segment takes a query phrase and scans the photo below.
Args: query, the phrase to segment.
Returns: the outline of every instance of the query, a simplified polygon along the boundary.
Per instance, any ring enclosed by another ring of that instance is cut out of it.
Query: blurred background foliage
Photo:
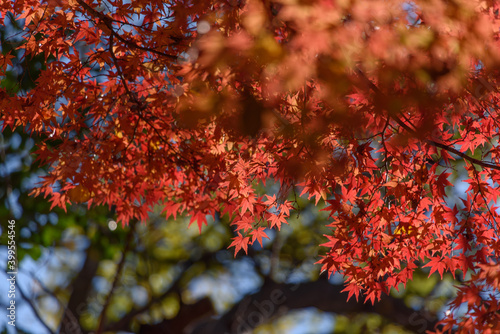
[[[115,226],[113,210],[103,207],[88,211],[84,204],[69,206],[67,212],[57,209],[50,210],[50,204],[45,199],[29,197],[29,192],[47,171],[38,165],[33,154],[37,142],[46,139],[27,134],[18,128],[14,131],[7,128],[0,134],[0,248],[2,272],[6,272],[7,236],[4,232],[8,219],[15,219],[17,250],[19,264],[16,333],[156,333],[213,333],[224,320],[228,333],[236,333],[245,329],[257,333],[422,333],[437,321],[454,293],[452,277],[448,275],[442,280],[418,270],[405,289],[394,291],[388,299],[395,310],[383,309],[382,304],[370,307],[360,301],[359,307],[346,303],[347,294],[340,292],[343,278],[337,275],[327,280],[315,263],[322,251],[318,245],[325,242],[327,216],[306,199],[298,198],[300,210],[279,233],[267,230],[270,240],[265,240],[263,248],[256,244],[250,247],[248,256],[233,257],[233,250],[226,250],[234,234],[226,216],[208,223],[200,235],[197,228],[187,228],[188,220],[184,217],[167,221],[158,208],[146,224],[133,223],[129,226]],[[297,299],[307,299],[300,287],[311,287],[317,298],[301,304],[290,297],[271,314],[252,324],[243,316],[252,296],[266,295],[268,286],[297,288]],[[30,59],[14,52],[14,66],[1,78],[0,85],[11,94],[22,94],[32,88],[45,65],[43,54]],[[20,27],[5,19],[5,25],[0,25],[0,46],[3,53],[14,50],[14,46],[22,41],[16,37]],[[2,316],[0,326],[1,333],[13,333],[12,329]],[[0,307],[5,310],[8,293],[1,293]],[[328,294],[322,281],[336,288]],[[0,284],[4,292],[7,283],[3,278]],[[270,185],[268,190],[276,194],[276,186]],[[391,312],[395,315],[390,320],[386,315]]]

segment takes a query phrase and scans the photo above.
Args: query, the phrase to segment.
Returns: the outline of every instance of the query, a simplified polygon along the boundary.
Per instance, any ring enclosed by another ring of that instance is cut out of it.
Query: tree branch
[[[343,287],[329,283],[325,278],[316,281],[300,284],[293,284],[277,283],[270,280],[266,280],[260,291],[244,298],[218,319],[210,319],[200,324],[191,331],[185,331],[183,333],[198,334],[243,333],[252,329],[292,310],[313,307],[325,312],[331,312],[337,314],[375,313],[394,323],[398,324],[408,330],[420,333],[434,329],[438,321],[435,315],[429,314],[422,311],[418,312],[406,306],[402,300],[385,295],[374,305],[358,302],[352,299],[346,303],[346,294],[341,293]],[[151,325],[149,331],[144,331],[140,334],[155,334],[161,332],[155,331]]]
[[[160,302],[171,293],[175,291],[179,288],[179,284],[181,280],[184,276],[183,274],[187,268],[191,266],[193,262],[189,260],[183,265],[183,269],[181,274],[176,278],[172,284],[166,291],[155,297],[152,297],[150,301],[143,306],[139,308],[132,310],[124,316],[118,321],[105,327],[105,332],[109,331],[128,330],[129,323],[138,315],[149,310],[153,305]]]
[[[485,168],[489,168],[497,170],[500,170],[500,166],[486,161],[479,160],[459,151],[452,147],[443,143],[438,142],[433,140],[425,139],[423,141],[433,146],[438,147],[456,155],[474,164]],[[356,71],[363,79],[373,91],[384,99],[387,98],[383,92],[358,68],[356,68]],[[389,115],[389,117],[395,120],[397,124],[413,135],[418,137],[416,131],[411,128],[395,115]]]
[[[17,288],[22,298],[26,301],[33,311],[36,317],[40,322],[48,331],[49,333],[53,334],[55,333],[46,323],[42,318],[33,302],[28,298],[27,297],[19,285],[17,285]]]
[[[127,253],[128,253],[131,247],[132,242],[132,238],[134,234],[135,230],[135,226],[137,222],[136,219],[130,223],[130,229],[127,234],[125,242],[125,247],[122,254],[122,257],[119,263],[116,271],[116,275],[114,279],[110,290],[107,296],[104,304],[99,318],[98,327],[95,333],[100,334],[103,332],[104,325],[106,321],[106,312],[111,300],[113,294],[118,284],[125,262]]]
[[[103,23],[110,31],[110,33],[123,43],[129,47],[129,48],[143,50],[141,51],[151,52],[161,56],[176,60],[178,57],[150,48],[145,47],[137,44],[131,41],[125,39],[113,29],[113,24],[112,26],[114,20],[106,15],[96,10],[82,0],[77,0],[78,4],[80,4],[92,17],[96,17],[100,19]]]
[[[73,289],[61,321],[60,330],[60,334],[74,334],[83,333],[77,318],[83,306],[85,306],[88,295],[91,289],[91,283],[93,278],[97,272],[99,262],[96,258],[96,253],[91,244],[86,252],[86,257],[82,268],[76,277],[72,284]]]
[[[206,297],[200,300],[199,300],[193,304],[185,304],[181,303],[179,311],[176,317],[172,319],[167,319],[157,324],[150,325],[148,324],[144,324],[140,326],[139,334],[171,334],[190,333],[192,328],[202,323],[205,318],[210,317],[215,314],[210,298]],[[221,332],[216,334],[222,334]]]

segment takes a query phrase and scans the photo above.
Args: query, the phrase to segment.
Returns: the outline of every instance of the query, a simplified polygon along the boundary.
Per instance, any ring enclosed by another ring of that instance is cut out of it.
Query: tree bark
[[[90,245],[86,252],[86,257],[82,267],[72,284],[73,289],[61,322],[60,330],[59,334],[82,334],[83,332],[80,325],[79,316],[87,304],[87,298],[91,290],[92,279],[96,275],[99,263],[97,254]]]
[[[291,284],[277,283],[269,280],[265,282],[261,289],[257,292],[244,298],[218,319],[212,318],[198,323],[195,328],[184,327],[182,333],[195,334],[240,334],[247,333],[258,326],[286,313],[291,310],[313,307],[325,312],[340,314],[373,313],[379,314],[389,321],[416,333],[423,333],[427,330],[433,330],[437,323],[436,317],[422,311],[418,312],[406,306],[402,300],[388,296],[383,296],[381,300],[373,305],[369,303],[357,302],[354,298],[346,302],[347,295],[341,292],[344,287],[331,284],[325,278],[316,281],[299,284]],[[175,329],[168,326],[167,322],[155,325],[145,325],[141,327],[141,334],[148,334],[167,333]],[[176,333],[181,333],[179,329],[175,327]]]

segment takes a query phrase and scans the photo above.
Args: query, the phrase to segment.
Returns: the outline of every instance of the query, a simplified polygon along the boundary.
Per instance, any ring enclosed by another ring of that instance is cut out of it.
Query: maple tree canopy
[[[1,129],[23,127],[26,132],[46,138],[35,153],[42,164],[51,168],[33,195],[48,196],[53,205],[65,208],[68,203],[87,202],[89,208],[98,205],[115,206],[118,220],[126,225],[131,219],[146,220],[154,205],[162,205],[167,216],[187,215],[201,228],[210,216],[228,214],[237,232],[232,244],[237,252],[266,237],[265,228],[280,229],[290,215],[301,210],[293,199],[303,195],[325,204],[332,233],[325,236],[325,252],[320,261],[325,271],[344,274],[349,298],[361,294],[374,303],[382,294],[407,282],[417,266],[430,267],[430,273],[460,273],[465,281],[443,322],[443,330],[499,332],[499,249],[497,200],[499,195],[500,163],[498,93],[500,61],[498,1],[446,0],[337,0],[150,0],[146,1],[100,0],[0,1],[1,19],[14,18],[24,29],[16,48],[21,57],[43,57],[45,64],[30,91],[0,88]],[[13,70],[17,61],[10,51],[1,50],[0,77]],[[468,186],[465,192],[456,191],[449,179],[456,172]],[[263,192],[265,182],[279,184],[275,193]],[[466,318],[455,312],[465,302],[468,309]]]

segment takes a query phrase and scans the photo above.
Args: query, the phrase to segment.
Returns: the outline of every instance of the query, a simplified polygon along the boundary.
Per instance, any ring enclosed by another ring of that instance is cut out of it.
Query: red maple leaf
[[[265,232],[264,233],[265,228],[263,227],[258,227],[257,229],[251,232],[252,236],[252,246],[256,240],[257,241],[260,243],[261,247],[263,246],[262,242],[262,238],[269,238]]]
[[[240,234],[234,238],[232,238],[233,241],[228,248],[235,247],[235,251],[234,255],[236,258],[236,256],[240,249],[243,249],[247,254],[248,249],[249,237],[244,237]]]

